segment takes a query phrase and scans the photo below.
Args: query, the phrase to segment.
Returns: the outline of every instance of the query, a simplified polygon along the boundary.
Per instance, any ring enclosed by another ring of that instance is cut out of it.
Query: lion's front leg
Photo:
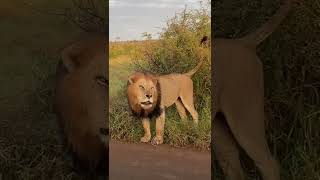
[[[156,135],[153,139],[151,143],[154,145],[158,145],[163,143],[164,128],[165,122],[165,113],[164,108],[162,108],[160,116],[156,118]]]
[[[143,118],[142,121],[143,126],[144,130],[144,135],[140,140],[140,141],[145,143],[150,141],[151,137],[150,128],[150,122],[149,118]]]

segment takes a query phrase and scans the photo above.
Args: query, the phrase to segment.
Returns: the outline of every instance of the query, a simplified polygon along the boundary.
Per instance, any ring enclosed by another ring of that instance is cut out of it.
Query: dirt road
[[[112,180],[184,180],[209,180],[211,177],[211,157],[210,152],[199,152],[188,149],[174,148],[166,145],[154,146],[147,144],[131,144],[115,142],[110,142],[109,159],[109,179]]]

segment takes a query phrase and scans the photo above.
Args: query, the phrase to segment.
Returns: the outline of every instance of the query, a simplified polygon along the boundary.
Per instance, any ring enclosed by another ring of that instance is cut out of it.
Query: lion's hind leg
[[[179,114],[179,115],[183,121],[185,121],[187,117],[186,112],[186,110],[182,103],[180,99],[177,99],[175,103],[176,105],[177,110]]]
[[[243,171],[240,163],[239,156],[239,150],[237,144],[228,127],[225,121],[225,119],[223,115],[219,113],[216,116],[213,123],[213,141],[215,153],[220,166],[222,169],[225,176],[227,180],[242,180],[244,179],[243,175]]]
[[[198,113],[195,108],[194,106],[193,93],[193,87],[192,80],[190,85],[189,83],[189,86],[184,88],[188,88],[188,91],[183,92],[180,97],[182,102],[184,106],[188,111],[191,115],[195,124],[198,124]]]
[[[263,178],[263,180],[279,180],[280,176],[278,164],[276,160],[272,156],[267,143],[265,135],[263,102],[261,99],[260,103],[255,102],[250,105],[248,104],[239,104],[238,108],[231,108],[227,110],[226,119],[233,134],[235,138],[240,145],[254,162],[260,171]],[[241,101],[242,103],[246,101]]]

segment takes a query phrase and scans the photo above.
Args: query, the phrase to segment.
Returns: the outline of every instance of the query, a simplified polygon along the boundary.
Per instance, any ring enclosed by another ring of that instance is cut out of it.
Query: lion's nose
[[[146,96],[147,98],[151,98],[152,97],[151,93],[150,96],[148,93]]]

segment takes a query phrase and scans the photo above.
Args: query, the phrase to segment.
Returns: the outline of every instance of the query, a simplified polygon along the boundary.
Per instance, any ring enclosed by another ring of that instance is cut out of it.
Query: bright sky
[[[187,8],[192,8],[199,7],[199,0],[109,0],[109,40],[113,41],[116,40],[116,37],[120,37],[120,40],[142,40],[142,32],[147,32],[152,34],[153,38],[157,38],[158,34],[161,30],[166,25],[166,21],[170,18],[174,16],[175,12],[180,11],[184,9],[185,5],[187,5]]]

